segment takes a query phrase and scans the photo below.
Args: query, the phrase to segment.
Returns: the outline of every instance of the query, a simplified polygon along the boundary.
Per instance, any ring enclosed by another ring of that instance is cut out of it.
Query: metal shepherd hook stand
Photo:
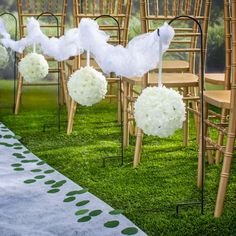
[[[58,98],[58,122],[57,127],[58,125],[58,131],[60,131],[60,127],[61,123],[60,118],[60,80],[61,76],[60,78],[60,73],[58,73],[58,78],[57,76],[58,84],[58,88],[57,92]],[[59,22],[57,16],[55,15],[51,12],[43,12],[39,15],[38,15],[36,19],[39,20],[40,17],[44,16],[48,16],[48,15],[54,18],[56,22],[57,33],[57,37],[59,37]],[[44,133],[46,129],[46,127],[54,126],[54,124],[44,124],[43,129]],[[57,63],[58,70],[59,72],[59,63]]]
[[[204,90],[204,61],[203,42],[203,34],[201,24],[193,17],[186,15],[182,15],[174,18],[167,24],[171,25],[175,20],[177,20],[180,18],[187,18],[193,20],[198,26],[200,34],[200,54],[201,70],[200,87],[201,115],[201,133],[202,131],[201,140],[201,147],[200,147],[202,151],[201,153],[202,169],[202,174],[201,179],[202,177],[201,197],[200,201],[184,203],[180,203],[176,205],[176,209],[177,215],[179,212],[179,208],[182,206],[201,205],[201,214],[204,214],[204,167],[205,151],[204,132],[204,111],[203,107],[204,103],[204,94],[203,96]]]
[[[13,74],[14,78],[13,99],[13,112],[14,114],[15,107],[16,91],[16,78],[17,68],[16,64],[17,66],[17,61],[16,52],[14,52],[14,67],[13,71],[14,70]],[[5,12],[1,14],[0,13],[0,17],[4,16],[5,15],[11,16],[14,20],[15,26],[14,39],[16,42],[17,38],[17,20],[14,14],[13,14],[9,12]]]
[[[105,160],[109,158],[116,158],[120,157],[121,159],[121,167],[124,163],[124,154],[123,137],[123,120],[122,103],[122,77],[119,77],[119,89],[120,105],[120,142],[121,156],[111,156],[113,157],[108,156],[103,158],[103,166],[105,166]],[[118,43],[121,44],[121,32],[120,25],[117,19],[114,17],[113,16],[104,14],[99,16],[94,19],[95,21],[99,19],[100,18],[110,18],[114,20],[116,22],[118,30]]]

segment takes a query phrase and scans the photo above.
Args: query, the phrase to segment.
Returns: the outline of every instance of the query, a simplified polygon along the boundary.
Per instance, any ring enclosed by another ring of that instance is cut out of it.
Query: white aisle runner
[[[54,235],[67,236],[105,236],[128,235],[147,235],[139,229],[130,221],[122,215],[120,210],[115,210],[105,203],[93,195],[88,192],[88,189],[82,188],[61,174],[45,163],[29,151],[18,141],[16,136],[6,127],[0,122],[0,236],[50,236]]]

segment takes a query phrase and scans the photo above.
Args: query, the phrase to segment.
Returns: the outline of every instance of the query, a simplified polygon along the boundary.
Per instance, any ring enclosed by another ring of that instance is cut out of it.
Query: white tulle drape
[[[162,48],[162,54],[167,50],[174,35],[174,31],[172,27],[166,23],[161,27],[159,29],[160,37],[157,34],[157,30],[151,33],[147,33],[136,37],[131,40],[126,47],[120,45],[116,46],[107,43],[109,36],[103,31],[99,30],[99,26],[96,21],[87,18],[82,19],[78,27],[68,30],[64,35],[59,38],[49,38],[43,34],[40,28],[39,22],[32,17],[27,24],[27,37],[17,41],[12,40],[5,28],[4,23],[0,20],[0,33],[2,36],[1,42],[5,47],[9,47],[13,50],[21,53],[26,47],[35,43],[39,45],[43,54],[54,58],[58,61],[63,61],[68,59],[72,56],[80,55],[85,50],[89,50],[104,73],[114,72],[118,76],[132,77],[141,76],[158,65],[159,59],[159,39],[161,36]]]

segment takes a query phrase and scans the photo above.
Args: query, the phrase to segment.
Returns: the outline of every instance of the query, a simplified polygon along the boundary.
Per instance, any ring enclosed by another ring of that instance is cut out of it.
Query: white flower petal
[[[19,71],[26,81],[30,83],[33,82],[34,82],[43,78],[48,74],[48,70],[49,68],[48,63],[44,57],[43,55],[35,53],[28,53],[19,63]]]
[[[135,108],[134,115],[136,122],[138,127],[142,129],[145,134],[157,136],[162,137],[167,137],[171,135],[178,129],[182,127],[182,124],[185,119],[185,105],[180,94],[176,91],[172,89],[169,89],[163,86],[164,87],[149,87],[143,90],[141,95],[140,95],[135,103],[134,108]]]
[[[91,67],[82,67],[82,68],[74,72],[71,76],[68,82],[68,91],[73,100],[84,106],[91,106],[101,101],[105,96],[107,92],[107,83],[106,79],[102,74]]]

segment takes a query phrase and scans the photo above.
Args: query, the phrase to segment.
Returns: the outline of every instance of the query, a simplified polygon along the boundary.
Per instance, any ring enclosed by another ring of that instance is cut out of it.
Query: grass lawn
[[[200,215],[200,207],[182,208],[177,216],[175,210],[176,203],[181,202],[199,200],[200,192],[196,186],[198,148],[196,144],[193,123],[191,119],[190,141],[188,147],[182,147],[182,130],[177,131],[173,137],[163,139],[145,136],[141,164],[138,169],[132,169],[132,161],[134,150],[135,138],[131,136],[131,146],[125,150],[125,166],[119,167],[119,160],[114,159],[106,161],[106,166],[102,167],[102,157],[119,155],[119,128],[116,124],[116,103],[105,101],[93,107],[79,107],[75,119],[74,131],[71,136],[66,136],[66,111],[64,107],[61,112],[62,126],[61,133],[54,127],[48,128],[44,133],[42,127],[44,123],[56,122],[57,107],[56,102],[56,88],[30,87],[24,89],[20,114],[16,116],[12,115],[10,108],[0,108],[0,120],[14,132],[22,137],[21,142],[29,148],[36,155],[78,184],[88,187],[89,191],[109,204],[114,208],[124,210],[124,214],[149,235],[236,235],[236,167],[234,162],[223,216],[217,220],[213,216],[221,166],[211,165],[206,165],[205,206],[205,215]],[[12,102],[12,95],[10,82],[0,80],[0,106]]]

